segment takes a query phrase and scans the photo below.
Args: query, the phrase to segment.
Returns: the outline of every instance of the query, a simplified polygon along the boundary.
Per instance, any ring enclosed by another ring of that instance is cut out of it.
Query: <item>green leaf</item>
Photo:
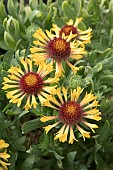
[[[14,57],[14,54],[12,52],[8,51],[4,56],[3,61],[3,69],[7,71],[9,69],[10,65],[11,62]]]
[[[32,20],[36,17],[41,17],[42,13],[40,11],[36,10],[32,11],[32,12],[29,18],[30,22],[32,22]]]
[[[21,169],[24,170],[33,170],[33,166],[35,161],[35,155],[33,155],[29,156],[29,157],[24,160],[26,161],[24,161]]]
[[[62,5],[62,9],[64,13],[68,18],[68,19],[72,19],[75,20],[77,15],[76,11],[74,11],[70,5],[69,5],[65,0]]]
[[[97,73],[102,70],[102,63],[99,63],[95,65],[92,70],[94,72],[92,73]]]
[[[5,6],[4,5],[3,0],[1,0],[0,3],[0,19],[3,20],[6,16]]]
[[[34,130],[43,126],[43,124],[38,117],[37,119],[31,120],[25,123],[24,124],[22,127],[22,132],[26,134],[33,130]]]
[[[74,170],[74,160],[77,153],[77,151],[73,151],[67,154],[67,160],[69,168],[69,169]]]
[[[103,84],[108,86],[113,87],[113,75],[107,75],[100,78],[100,79]]]
[[[29,4],[33,10],[37,10],[38,8],[38,1],[36,0],[29,0]]]
[[[95,169],[100,170],[110,170],[109,166],[98,153],[95,153],[94,155],[95,163],[97,164],[97,168]]]
[[[106,120],[100,132],[100,135],[98,139],[98,143],[101,145],[106,143],[108,140],[110,136],[110,125],[108,121]]]
[[[107,58],[97,63],[101,63],[104,70],[107,69],[113,68],[113,57],[108,57],[110,58]]]
[[[80,12],[81,6],[81,0],[74,0],[74,8],[76,11],[76,15],[78,16]]]
[[[15,4],[14,4],[13,0],[8,0],[7,7],[8,11],[10,16],[14,16],[15,18],[16,14],[16,1]]]
[[[7,46],[12,49],[14,50],[15,48],[16,43],[12,36],[7,32],[5,30],[4,36],[4,40]]]
[[[60,161],[61,160],[65,158],[61,156],[58,154],[58,153],[52,150],[49,152],[54,154],[52,155],[54,155],[56,159]]]
[[[26,137],[24,136],[23,136],[19,138],[13,143],[13,147],[12,145],[13,152],[21,151],[25,151],[26,149],[24,145]]]
[[[79,165],[77,168],[77,170],[88,170],[85,165],[81,164],[83,165]]]
[[[11,169],[15,170],[15,166],[18,155],[18,153],[13,153],[9,155],[11,156],[9,160],[10,164],[9,168],[8,166],[9,170],[13,170]]]

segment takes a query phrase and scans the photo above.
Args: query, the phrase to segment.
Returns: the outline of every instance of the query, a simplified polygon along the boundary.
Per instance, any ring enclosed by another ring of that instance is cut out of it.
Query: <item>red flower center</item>
[[[63,104],[62,105],[59,112],[59,116],[63,123],[74,125],[81,121],[82,116],[83,112],[83,111],[80,105],[78,105],[80,104],[74,101],[69,101],[67,102],[66,102]]]
[[[20,87],[23,92],[29,94],[37,94],[42,88],[44,83],[43,80],[40,75],[36,73],[30,72],[31,73],[26,73],[25,75],[21,77],[20,82]]]
[[[60,62],[67,59],[70,55],[70,43],[65,40],[61,38],[55,38],[49,42],[47,46],[48,52],[51,57],[52,58],[59,62]]]
[[[60,38],[62,35],[63,32],[67,37],[69,35],[72,30],[72,34],[78,34],[77,28],[71,25],[65,25],[65,26],[61,28],[60,33]]]

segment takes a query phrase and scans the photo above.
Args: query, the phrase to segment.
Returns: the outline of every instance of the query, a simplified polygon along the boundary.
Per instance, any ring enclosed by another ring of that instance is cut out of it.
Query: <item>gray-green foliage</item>
[[[84,142],[81,138],[72,145],[65,143],[60,143],[57,141],[53,141],[53,133],[45,134],[43,131],[42,124],[39,119],[41,113],[49,114],[47,108],[43,108],[39,105],[37,109],[31,109],[28,113],[15,105],[8,102],[5,95],[4,91],[0,88],[0,138],[4,138],[10,144],[9,151],[11,156],[9,170],[63,170],[113,170],[113,95],[113,51],[112,47],[113,39],[113,0],[57,0],[53,3],[52,0],[48,0],[46,5],[42,0],[29,0],[29,4],[25,5],[23,0],[20,0],[19,4],[17,0],[8,0],[7,7],[8,13],[6,10],[2,0],[0,2],[0,49],[4,49],[7,53],[0,55],[0,86],[2,88],[3,77],[7,75],[7,71],[10,66],[18,64],[19,57],[29,55],[29,49],[32,44],[33,39],[32,35],[39,26],[44,30],[50,29],[53,23],[57,24],[60,27],[64,25],[66,21],[72,18],[75,22],[77,16],[79,17],[83,17],[83,20],[79,26],[83,30],[91,26],[93,32],[92,36],[91,43],[86,46],[87,53],[78,64],[79,70],[75,76],[74,74],[67,69],[64,77],[59,81],[59,86],[65,85],[67,87],[72,89],[79,85],[88,91],[91,91],[98,96],[98,100],[100,105],[99,108],[102,113],[102,120],[97,123],[99,127],[94,135],[92,133],[92,138],[88,139]]]

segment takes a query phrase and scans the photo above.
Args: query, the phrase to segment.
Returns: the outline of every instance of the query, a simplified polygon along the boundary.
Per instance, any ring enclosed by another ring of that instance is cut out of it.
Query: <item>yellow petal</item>
[[[57,132],[55,138],[54,136],[54,140],[58,139],[59,138],[60,139],[63,134],[66,124],[64,124],[61,129]]]
[[[42,36],[45,40],[49,41],[49,39],[46,35],[42,30],[40,27],[36,32]]]
[[[65,101],[67,101],[67,89],[64,87],[62,87],[62,91],[64,95]]]
[[[93,128],[97,128],[99,127],[95,124],[93,124],[83,121],[82,121],[86,126],[90,127],[90,128],[95,134],[95,130],[94,132]]]
[[[62,63],[56,62],[56,69],[55,76],[58,77],[63,76],[64,70],[62,66]]]
[[[19,89],[19,85],[16,85],[6,84],[1,88],[4,90],[11,88],[17,88],[18,87]]]
[[[16,84],[19,82],[8,79],[10,78],[5,77],[3,78],[5,82],[3,82],[3,84],[8,83],[15,83],[13,84],[17,83]]]
[[[48,100],[40,94],[38,94],[38,97],[42,105]]]
[[[43,90],[46,91],[51,94],[56,94],[56,88],[55,90],[56,86],[57,85],[53,86],[45,86],[44,85]]]
[[[83,115],[83,117],[90,119],[92,119],[98,121],[102,119],[100,115],[102,114],[100,112],[94,115]]]
[[[76,21],[74,25],[76,28],[78,25],[82,20],[82,18],[80,18],[76,17]]]
[[[70,57],[71,58],[77,60],[81,59],[83,56],[81,55],[72,54]]]
[[[84,108],[82,109],[85,110],[86,110],[86,109],[94,107],[99,106],[98,101],[94,100],[93,102]]]
[[[64,132],[60,138],[59,136],[59,141],[62,142],[63,142],[67,141],[67,137],[69,128],[69,126],[68,124]]]
[[[19,68],[15,67],[12,66],[8,71],[9,73],[14,74],[19,77],[21,77],[21,76],[18,71],[18,69]]]
[[[72,126],[70,126],[70,131],[69,144],[73,144],[74,140],[77,141],[78,141],[75,137]]]
[[[92,109],[88,111],[84,112],[84,114],[95,114],[99,112],[99,110],[95,108],[96,109]]]
[[[59,88],[57,88],[56,93],[59,98],[62,104],[63,103],[64,103],[61,92],[61,89]]]
[[[48,98],[49,102],[50,101],[56,105],[60,107],[62,105],[54,98],[56,97],[50,96]]]
[[[68,61],[66,61],[66,62],[73,71],[75,75],[76,73],[79,69],[80,68],[76,67],[73,65]]]
[[[90,138],[90,132],[88,132],[82,129],[80,126],[76,125],[77,128],[81,134],[84,140],[85,140],[85,136],[87,138]]]
[[[73,25],[73,20],[71,19],[67,22],[65,23],[68,25]]]
[[[77,87],[75,99],[75,101],[77,101],[79,97],[83,90],[83,89],[80,88],[82,87]]]
[[[20,57],[20,61],[24,67],[26,72],[28,72],[28,65],[26,61],[25,61],[21,58]]]
[[[8,157],[9,159],[10,155],[6,153],[6,151],[2,153],[0,153],[0,158],[5,159],[3,160],[7,160]]]
[[[23,99],[26,95],[25,93],[22,97],[17,99],[17,103],[16,101],[18,107],[20,107],[21,103]]]
[[[13,74],[12,75],[8,75],[8,76],[10,79],[20,81],[20,78],[19,78]]]
[[[13,98],[11,97],[17,93],[20,93],[20,89],[16,89],[18,90],[13,90],[9,92],[7,92],[7,96],[8,100],[10,98]]]
[[[93,29],[89,28],[87,30],[79,32],[80,36],[82,34],[86,34],[90,33],[90,35],[92,30]]]
[[[77,54],[75,55],[87,54],[87,53],[84,48],[75,48],[74,50],[73,48],[72,55],[74,55]]]
[[[30,109],[31,108],[30,101],[30,97],[28,97],[26,104],[23,108],[25,108],[26,111]]]
[[[51,120],[57,119],[59,117],[57,116],[44,116],[40,118],[40,121],[45,122]]]
[[[57,122],[52,125],[49,125],[45,127],[42,127],[45,129],[46,133],[47,134],[53,127],[57,126],[60,122]]]
[[[39,52],[46,51],[44,50],[46,49],[42,48],[32,47],[34,48],[30,48],[31,53]],[[34,43],[35,45],[35,40]]]
[[[1,160],[0,159],[0,164],[6,169],[4,170],[8,170],[7,165],[10,165],[10,163],[7,163]],[[2,170],[3,170],[3,169],[2,168]]]
[[[0,142],[0,149],[6,148],[10,145],[7,143],[5,143],[5,141],[1,139]]]
[[[97,97],[90,93],[88,94],[86,93],[83,99],[80,103],[80,106],[83,106],[88,103],[91,102],[91,101],[96,99]]]
[[[55,77],[56,78],[48,78],[48,79],[43,82],[45,83],[55,83],[59,81],[59,78]]]
[[[36,38],[44,44],[48,43],[47,42],[40,34],[35,33],[34,36],[34,37],[38,37]]]
[[[36,99],[34,95],[32,95],[31,107],[32,106],[32,104],[35,109],[37,105]]]
[[[54,38],[52,34],[52,33],[47,30],[46,29],[47,36],[52,40]]]
[[[29,66],[30,72],[32,72],[32,60],[31,60],[27,58],[26,57],[26,62],[27,62]]]
[[[58,108],[54,106],[48,101],[47,101],[43,103],[43,106],[45,106],[56,109],[56,110],[60,110]]]
[[[46,45],[37,40],[32,42],[34,43],[32,44],[39,46],[45,47]],[[29,50],[34,53],[35,51],[32,49]]]
[[[35,64],[40,64],[42,62],[46,61],[48,58],[46,53],[41,54],[43,53],[36,53],[34,54],[30,54],[30,55],[33,60],[34,62],[35,60]]]

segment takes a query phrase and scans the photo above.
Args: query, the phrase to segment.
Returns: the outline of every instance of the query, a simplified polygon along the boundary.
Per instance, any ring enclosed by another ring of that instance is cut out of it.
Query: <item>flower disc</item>
[[[47,46],[48,51],[50,56],[51,56],[51,58],[55,59],[55,60],[60,62],[67,59],[70,55],[70,43],[65,40],[61,38],[55,38],[49,42]]]
[[[43,80],[40,75],[36,73],[30,72],[31,73],[26,73],[25,75],[21,77],[20,82],[20,87],[23,92],[29,94],[36,94],[42,89],[43,85]]]
[[[62,27],[60,31],[60,35],[61,37],[63,32],[67,37],[71,32],[72,30],[72,34],[78,34],[77,28],[71,25],[66,25]]]
[[[69,102],[65,102],[64,105],[63,103],[59,111],[59,116],[62,121],[67,124],[74,125],[81,121],[82,116],[83,112],[81,106],[80,108],[80,104],[74,101],[67,101]]]

